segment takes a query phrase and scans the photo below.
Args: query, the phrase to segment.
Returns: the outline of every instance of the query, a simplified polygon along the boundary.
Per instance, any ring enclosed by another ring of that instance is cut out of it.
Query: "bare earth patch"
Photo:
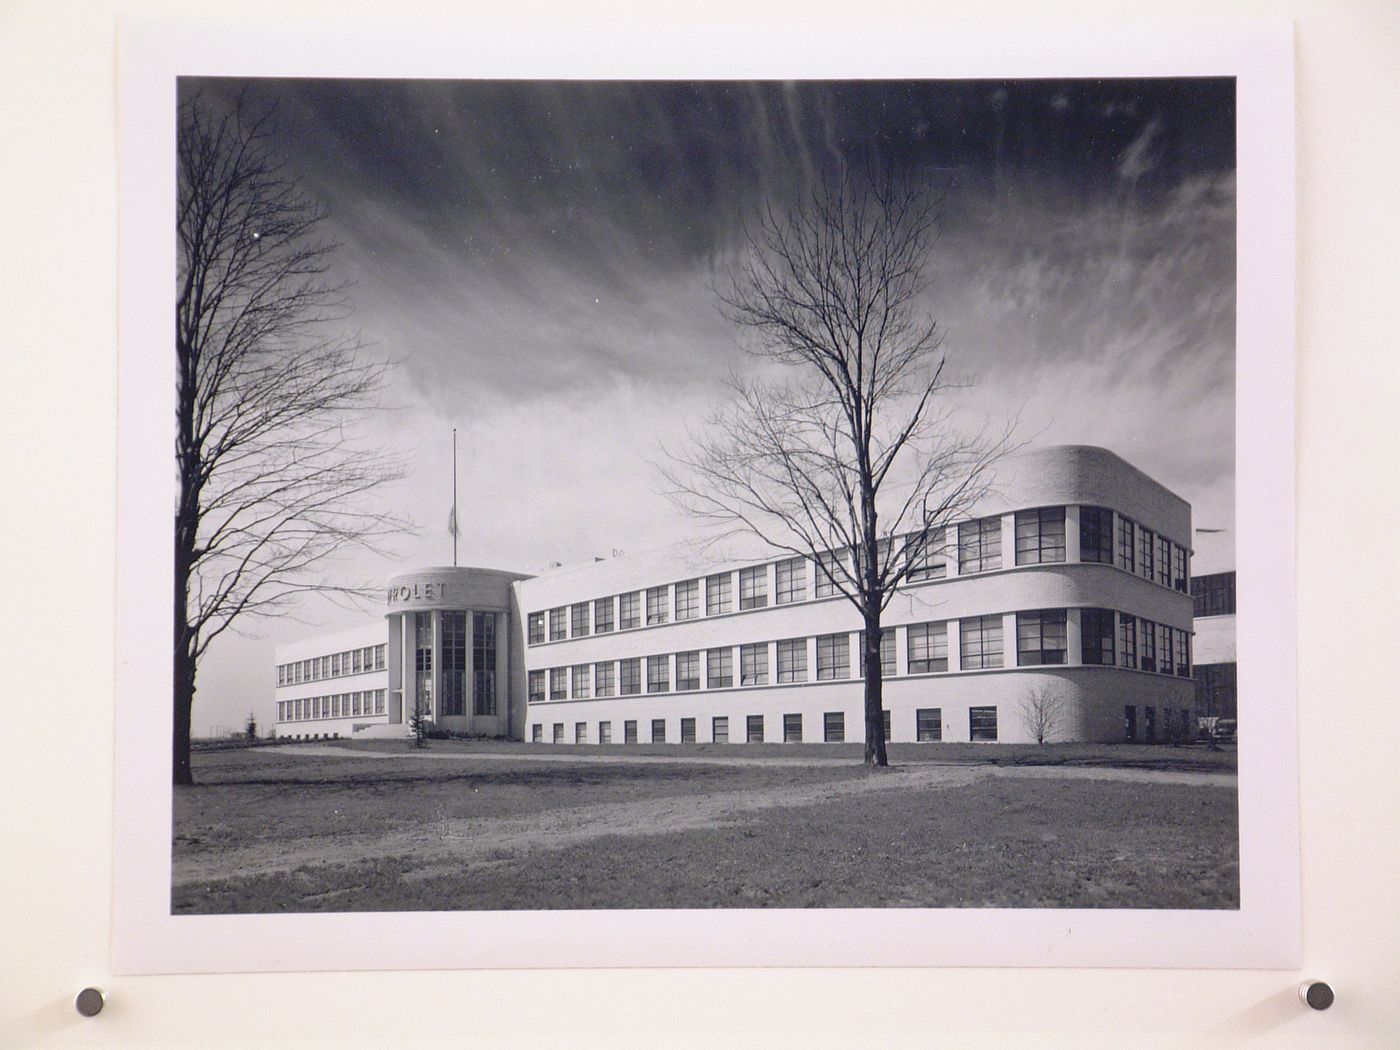
[[[1199,907],[1237,907],[1234,774],[1052,765],[916,764],[873,772],[847,762],[789,760],[691,763],[604,758],[511,761],[509,755],[392,754],[375,759],[304,747],[298,755],[221,756],[201,772],[203,785],[177,795],[173,904],[176,912],[483,908],[957,905]]]

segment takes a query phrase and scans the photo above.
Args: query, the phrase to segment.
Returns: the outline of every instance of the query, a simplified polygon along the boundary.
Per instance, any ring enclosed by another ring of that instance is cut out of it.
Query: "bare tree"
[[[860,182],[847,176],[828,183],[790,211],[765,208],[748,234],[747,253],[717,292],[728,317],[751,334],[749,353],[780,368],[781,379],[731,379],[732,397],[665,470],[675,501],[702,520],[758,536],[773,548],[814,559],[821,579],[858,608],[863,625],[866,764],[886,766],[880,651],[882,614],[902,583],[946,555],[946,527],[987,494],[994,462],[1008,449],[1009,433],[963,435],[953,423],[949,393],[961,386],[946,377],[941,331],[926,309],[926,263],[936,238],[939,202],[921,187],[878,176]]]
[[[362,360],[358,341],[339,329],[348,312],[342,287],[327,279],[334,244],[319,235],[324,215],[268,149],[269,116],[249,117],[241,107],[215,116],[197,99],[181,106],[178,139],[178,279],[176,317],[178,503],[175,510],[173,782],[191,784],[189,741],[198,663],[215,639],[239,620],[282,612],[305,592],[359,593],[357,588],[330,588],[317,575],[329,558],[349,546],[372,547],[404,523],[369,507],[364,496],[402,471],[394,458],[353,447],[349,428],[357,414],[372,406],[387,366]]]
[[[1036,743],[1042,745],[1051,740],[1062,728],[1067,712],[1066,699],[1054,684],[1046,682],[1029,686],[1022,699],[1020,711],[1023,726]]]

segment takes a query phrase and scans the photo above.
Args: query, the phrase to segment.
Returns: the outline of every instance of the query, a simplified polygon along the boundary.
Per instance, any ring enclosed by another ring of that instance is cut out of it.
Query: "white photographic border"
[[[999,966],[1296,968],[1301,958],[1298,822],[1294,533],[1294,138],[1292,33],[1288,22],[1218,24],[912,24],[899,34],[860,24],[571,25],[525,31],[507,26],[367,26],[335,33],[128,22],[119,37],[119,381],[116,756],[112,966],[119,973],[578,967],[881,966]],[[169,352],[174,269],[176,78],[183,75],[633,79],[991,78],[1233,76],[1237,85],[1237,531],[1239,708],[1244,730],[1239,748],[1240,908],[1236,910],[929,909],[625,910],[175,916],[171,914],[170,693],[173,365]]]

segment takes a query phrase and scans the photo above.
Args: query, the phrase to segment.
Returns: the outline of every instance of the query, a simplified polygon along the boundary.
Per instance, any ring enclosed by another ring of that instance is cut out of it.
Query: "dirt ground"
[[[200,755],[196,787],[177,792],[173,903],[175,912],[481,908],[952,905],[1170,907],[1237,907],[1237,843],[1234,772],[1219,753],[1125,748],[1115,755],[1033,749],[1029,757],[976,747],[966,758],[937,747],[939,761],[908,762],[877,772],[826,752],[753,755],[587,754],[584,748],[505,750],[455,745],[424,750],[310,745]]]

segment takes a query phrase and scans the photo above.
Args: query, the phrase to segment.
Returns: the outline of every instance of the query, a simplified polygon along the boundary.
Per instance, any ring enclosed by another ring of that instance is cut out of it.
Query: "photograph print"
[[[1236,79],[1227,76],[1126,79],[694,81],[184,78],[177,91],[172,915],[641,909],[1239,909],[1241,889],[1235,653],[1236,407]]]

